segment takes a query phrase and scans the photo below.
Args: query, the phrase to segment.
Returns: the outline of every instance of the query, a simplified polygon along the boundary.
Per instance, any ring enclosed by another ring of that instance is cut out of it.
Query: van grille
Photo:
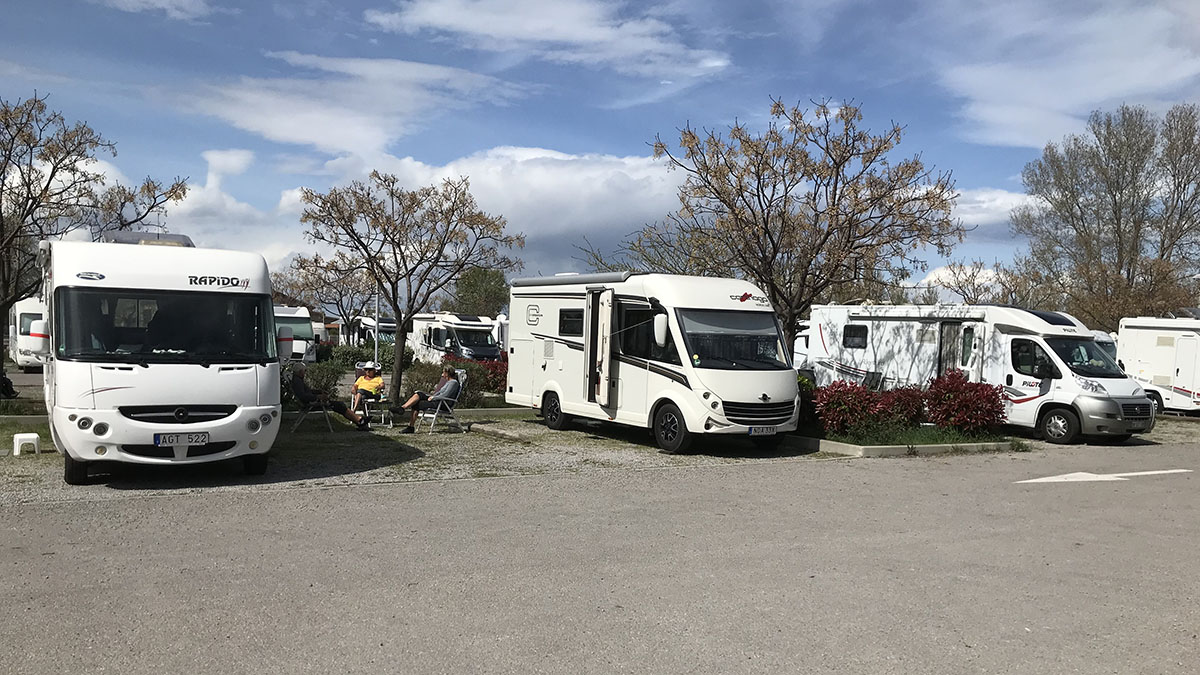
[[[1147,403],[1145,404],[1122,404],[1122,413],[1124,418],[1129,419],[1136,419],[1141,418],[1148,419],[1151,415],[1152,404]]]
[[[142,406],[122,406],[117,409],[123,416],[136,421],[158,424],[188,424],[210,422],[230,416],[237,410],[237,405],[144,405]]]
[[[173,447],[160,447],[150,444],[128,444],[120,446],[123,452],[137,456],[169,459],[174,457]],[[188,446],[187,457],[194,457],[215,454],[231,449],[236,445],[236,441],[219,441],[201,445],[194,445]]]
[[[778,403],[758,403],[724,402],[723,407],[727,419],[734,423],[749,426],[772,425],[782,424],[790,419],[794,413],[795,401],[787,401]]]

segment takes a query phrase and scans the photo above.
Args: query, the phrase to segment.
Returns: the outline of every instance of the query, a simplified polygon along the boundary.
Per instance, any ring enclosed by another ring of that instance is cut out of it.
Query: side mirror
[[[277,329],[276,341],[278,357],[281,362],[292,361],[293,349],[293,329],[289,326],[282,326]]]
[[[49,356],[50,352],[50,337],[48,327],[48,322],[45,320],[34,320],[31,325],[30,330],[31,346],[30,350],[33,355],[40,356]]]
[[[666,314],[656,314],[653,321],[654,339],[657,346],[661,348],[666,347],[668,336],[668,319]]]

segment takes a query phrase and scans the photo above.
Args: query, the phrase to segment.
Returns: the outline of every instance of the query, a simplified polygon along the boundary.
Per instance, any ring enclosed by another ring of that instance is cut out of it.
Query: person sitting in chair
[[[305,365],[301,362],[292,366],[293,372],[291,386],[296,399],[303,405],[324,405],[354,423],[358,431],[370,431],[368,420],[352,411],[341,401],[330,400],[329,395],[312,391],[304,379],[306,371]]]
[[[364,374],[355,381],[352,390],[353,399],[351,408],[356,411],[360,409],[363,400],[379,400],[384,384],[382,376],[378,374],[378,364],[372,361],[368,361],[363,366]]]
[[[444,402],[452,406],[456,401],[461,389],[455,370],[452,366],[446,366],[442,372],[442,378],[438,387],[432,395],[422,391],[417,391],[402,406],[391,408],[390,411],[393,415],[400,416],[407,412],[411,413],[410,424],[401,431],[401,433],[414,433],[418,414],[422,411],[435,410]]]

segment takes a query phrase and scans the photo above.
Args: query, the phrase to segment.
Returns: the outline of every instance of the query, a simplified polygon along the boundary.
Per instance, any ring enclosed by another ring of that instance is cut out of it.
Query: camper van
[[[781,434],[796,429],[798,409],[797,381],[776,315],[764,293],[745,280],[621,272],[519,279],[513,281],[510,296],[508,403],[539,409],[548,428],[561,429],[574,417],[604,420],[650,429],[660,447],[669,452],[682,451],[700,434],[745,436],[770,447],[779,443]]]
[[[1119,441],[1150,430],[1155,423],[1151,403],[1142,387],[1125,375],[1082,323],[1068,314],[997,306],[945,305],[896,305],[860,306],[830,305],[811,308],[809,359],[820,386],[837,379],[861,382],[872,388],[885,389],[905,385],[922,385],[953,368],[964,371],[971,381],[1004,386],[1007,423],[1037,429],[1049,442],[1070,443],[1083,436],[1105,436]]]
[[[377,325],[376,318],[369,316],[356,316],[349,322],[348,329],[344,331],[343,340],[344,344],[360,346],[370,341],[376,341],[377,335],[379,344],[395,343],[396,323],[391,317],[381,317]]]
[[[280,375],[269,274],[261,254],[171,246],[59,241],[42,241],[39,249],[48,319],[31,323],[31,334],[38,342],[30,349],[44,360],[45,398],[53,444],[64,457],[64,478],[70,485],[85,482],[92,462],[107,461],[162,465],[202,463],[241,457],[247,474],[263,474],[280,422]],[[291,330],[283,327],[278,338],[285,344]]]
[[[30,330],[33,322],[45,318],[45,305],[38,297],[32,297],[21,300],[14,304],[10,310],[9,337],[9,355],[14,364],[24,372],[32,372],[41,368],[41,363],[34,355],[31,350],[34,340],[31,336]]]
[[[414,360],[430,363],[440,363],[445,355],[450,355],[465,359],[484,361],[500,360],[501,352],[493,332],[495,326],[493,320],[487,317],[440,312],[442,313],[417,314],[413,316],[412,330],[407,339],[407,344],[413,350]]]
[[[1197,370],[1200,339],[1200,318],[1163,318],[1137,317],[1122,319],[1119,324],[1117,347],[1118,362],[1131,377],[1143,385],[1160,410],[1167,409],[1187,412],[1200,410],[1200,378]]]
[[[317,337],[309,309],[301,306],[286,306],[274,305],[273,310],[276,327],[286,326],[291,328],[293,336],[292,347],[292,355],[286,355],[292,360],[312,363],[316,361],[316,351]]]
[[[1117,362],[1117,342],[1113,334],[1094,328],[1091,332],[1098,346],[1105,351],[1114,362]]]

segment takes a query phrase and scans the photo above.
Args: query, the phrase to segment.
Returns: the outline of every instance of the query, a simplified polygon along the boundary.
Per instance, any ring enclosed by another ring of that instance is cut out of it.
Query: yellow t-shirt
[[[384,386],[383,379],[380,375],[373,378],[368,378],[364,375],[359,377],[355,383],[355,388],[364,391],[374,394],[379,394]]]

